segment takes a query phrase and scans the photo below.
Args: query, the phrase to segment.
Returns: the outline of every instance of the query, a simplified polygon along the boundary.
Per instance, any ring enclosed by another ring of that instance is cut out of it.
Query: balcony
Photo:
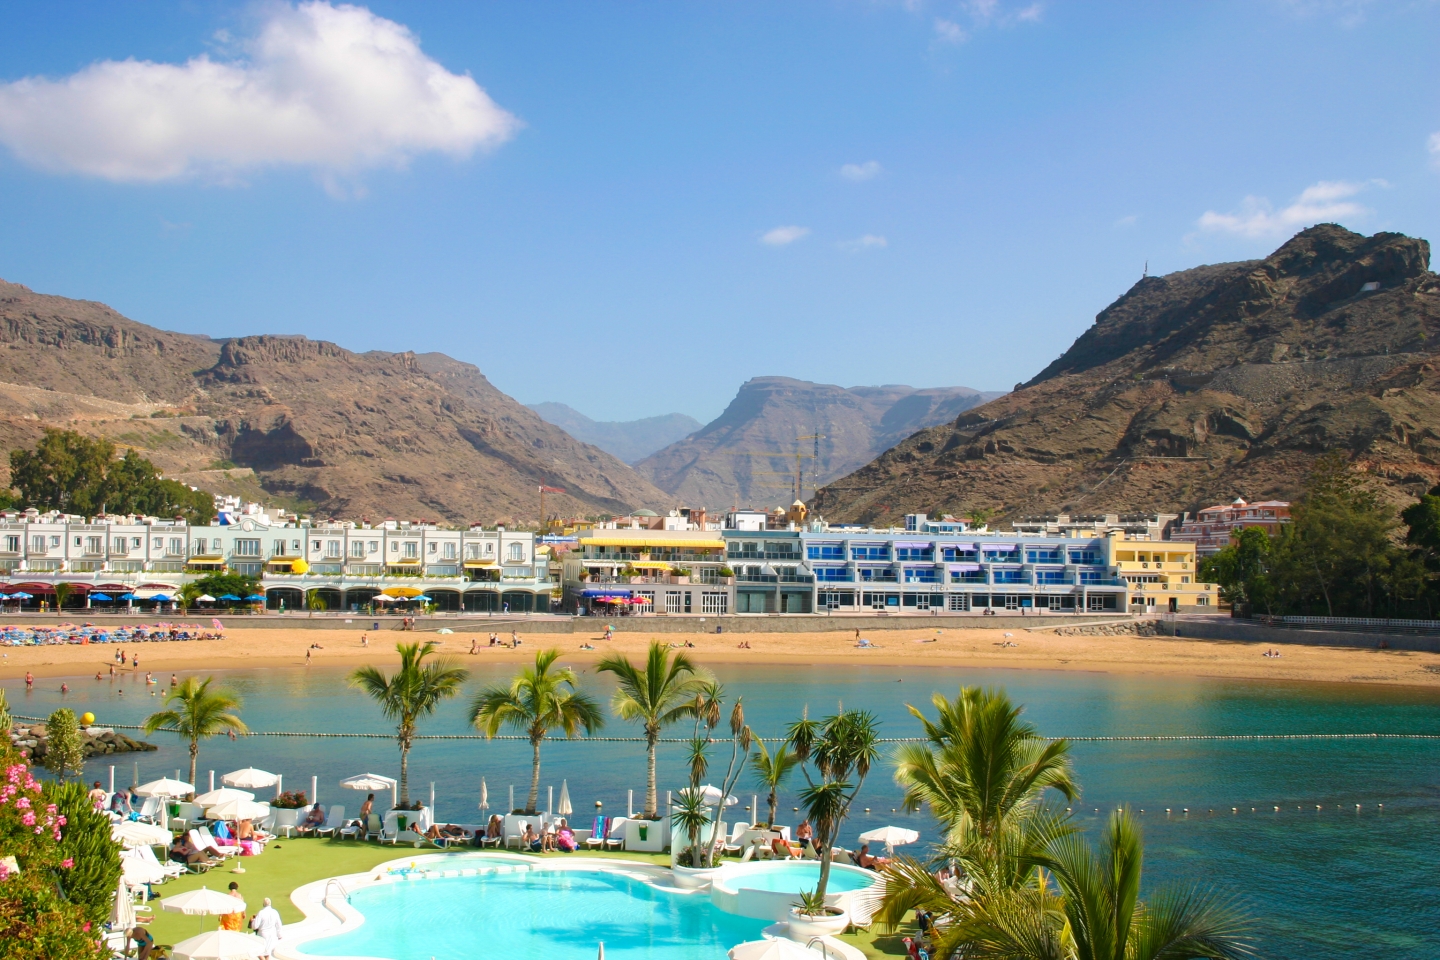
[[[814,575],[789,575],[785,576],[760,574],[738,574],[735,579],[739,583],[761,583],[772,584],[776,583],[785,584],[811,584],[815,583]]]

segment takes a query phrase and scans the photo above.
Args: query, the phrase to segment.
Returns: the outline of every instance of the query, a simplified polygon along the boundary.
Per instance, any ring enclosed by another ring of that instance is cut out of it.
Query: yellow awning
[[[637,569],[648,569],[667,570],[671,568],[671,564],[666,562],[648,561],[636,561],[629,565]]]
[[[725,540],[707,539],[685,539],[615,535],[581,538],[580,542],[582,546],[635,547],[670,549],[725,549]]]
[[[417,588],[407,587],[393,587],[389,588],[385,588],[382,592],[386,596],[407,598],[411,598],[422,595],[423,591]]]
[[[472,560],[463,561],[466,568],[472,568],[493,567],[499,565],[493,560]]]
[[[386,561],[388,565],[397,566],[412,565],[417,567],[420,563],[420,559],[398,559]]]

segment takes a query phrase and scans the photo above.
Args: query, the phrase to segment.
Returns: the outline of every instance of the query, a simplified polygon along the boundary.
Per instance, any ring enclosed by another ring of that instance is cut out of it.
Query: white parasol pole
[[[633,807],[634,791],[633,788],[628,791],[627,808],[627,818],[633,818]]]
[[[752,817],[752,823],[758,822],[758,798],[756,795],[752,795],[751,813]],[[770,824],[771,828],[773,829],[774,825]]]
[[[138,761],[135,760],[133,774],[134,778],[132,781],[132,785],[139,785],[141,781],[140,780],[138,770]]]
[[[509,807],[506,813],[513,812],[515,808],[514,793],[514,786],[512,783],[509,788]]]
[[[109,765],[109,790],[112,795],[115,791],[115,765]]]
[[[432,780],[430,783],[430,807],[432,819],[435,819],[435,784]]]
[[[554,792],[553,785],[547,786],[547,802],[546,813],[547,817],[552,816]]]
[[[312,774],[311,805],[318,803],[318,777]]]
[[[283,775],[277,775],[275,786],[275,795],[278,799],[282,792],[282,787]]]
[[[209,789],[212,793],[215,789],[215,772],[213,769],[209,771]]]

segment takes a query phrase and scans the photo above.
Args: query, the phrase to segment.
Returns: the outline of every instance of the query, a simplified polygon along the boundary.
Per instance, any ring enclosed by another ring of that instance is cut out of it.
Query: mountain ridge
[[[627,421],[597,421],[566,404],[550,401],[525,405],[544,419],[582,441],[605,450],[631,465],[702,428],[701,422],[685,414],[673,413]]]
[[[1392,232],[1366,237],[1330,223],[1303,230],[1264,259],[1206,266],[1141,280],[1105,309],[1071,347],[1015,392],[908,438],[871,463],[819,491],[812,505],[831,519],[873,521],[915,510],[958,512],[986,508],[1007,517],[1052,511],[1179,511],[1231,499],[1294,498],[1314,460],[1327,449],[1342,448],[1398,503],[1440,481],[1440,383],[1435,354],[1440,348],[1440,278],[1429,271],[1429,243]]]

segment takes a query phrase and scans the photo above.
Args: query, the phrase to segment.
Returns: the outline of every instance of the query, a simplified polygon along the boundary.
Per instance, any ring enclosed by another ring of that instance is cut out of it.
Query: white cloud
[[[1440,131],[1431,135],[1428,142],[1428,146],[1434,163],[1440,167]]]
[[[1043,11],[1043,5],[1039,2],[1035,2],[1017,12],[1016,17],[1017,21],[1034,23],[1039,22],[1042,17]]]
[[[763,234],[760,238],[761,243],[774,246],[783,246],[794,242],[804,237],[810,233],[809,228],[795,225],[775,227]]]
[[[1122,228],[1134,226],[1139,221],[1139,216],[1131,214],[1120,218],[1115,221],[1113,226],[1117,228]]]
[[[877,161],[872,160],[859,164],[845,164],[840,169],[840,175],[845,179],[858,182],[872,179],[880,174],[882,170],[881,164]]]
[[[867,234],[853,240],[843,241],[836,244],[840,249],[852,252],[857,252],[868,249],[888,247],[888,242],[885,237],[871,234]]]
[[[968,37],[967,33],[958,23],[942,18],[935,18],[934,27],[937,41],[939,42],[958,45],[965,42]]]
[[[1237,234],[1250,237],[1267,237],[1284,235],[1318,223],[1366,216],[1373,211],[1352,199],[1370,186],[1387,187],[1386,181],[1377,179],[1364,182],[1322,181],[1307,188],[1289,205],[1277,211],[1266,198],[1247,195],[1236,212],[1224,214],[1209,210],[1199,218],[1198,225],[1202,230]]]
[[[78,173],[120,182],[150,182],[192,176],[233,181],[238,173],[268,166],[295,165],[317,169],[328,188],[368,167],[400,167],[416,155],[434,151],[461,158],[509,139],[521,123],[498,106],[470,76],[452,73],[422,52],[417,38],[406,27],[356,6],[308,2],[268,7],[256,36],[239,44],[240,58],[219,61],[203,55],[179,64],[131,60],[98,62],[58,81],[35,76],[0,85],[0,140],[25,162],[47,170]]]

